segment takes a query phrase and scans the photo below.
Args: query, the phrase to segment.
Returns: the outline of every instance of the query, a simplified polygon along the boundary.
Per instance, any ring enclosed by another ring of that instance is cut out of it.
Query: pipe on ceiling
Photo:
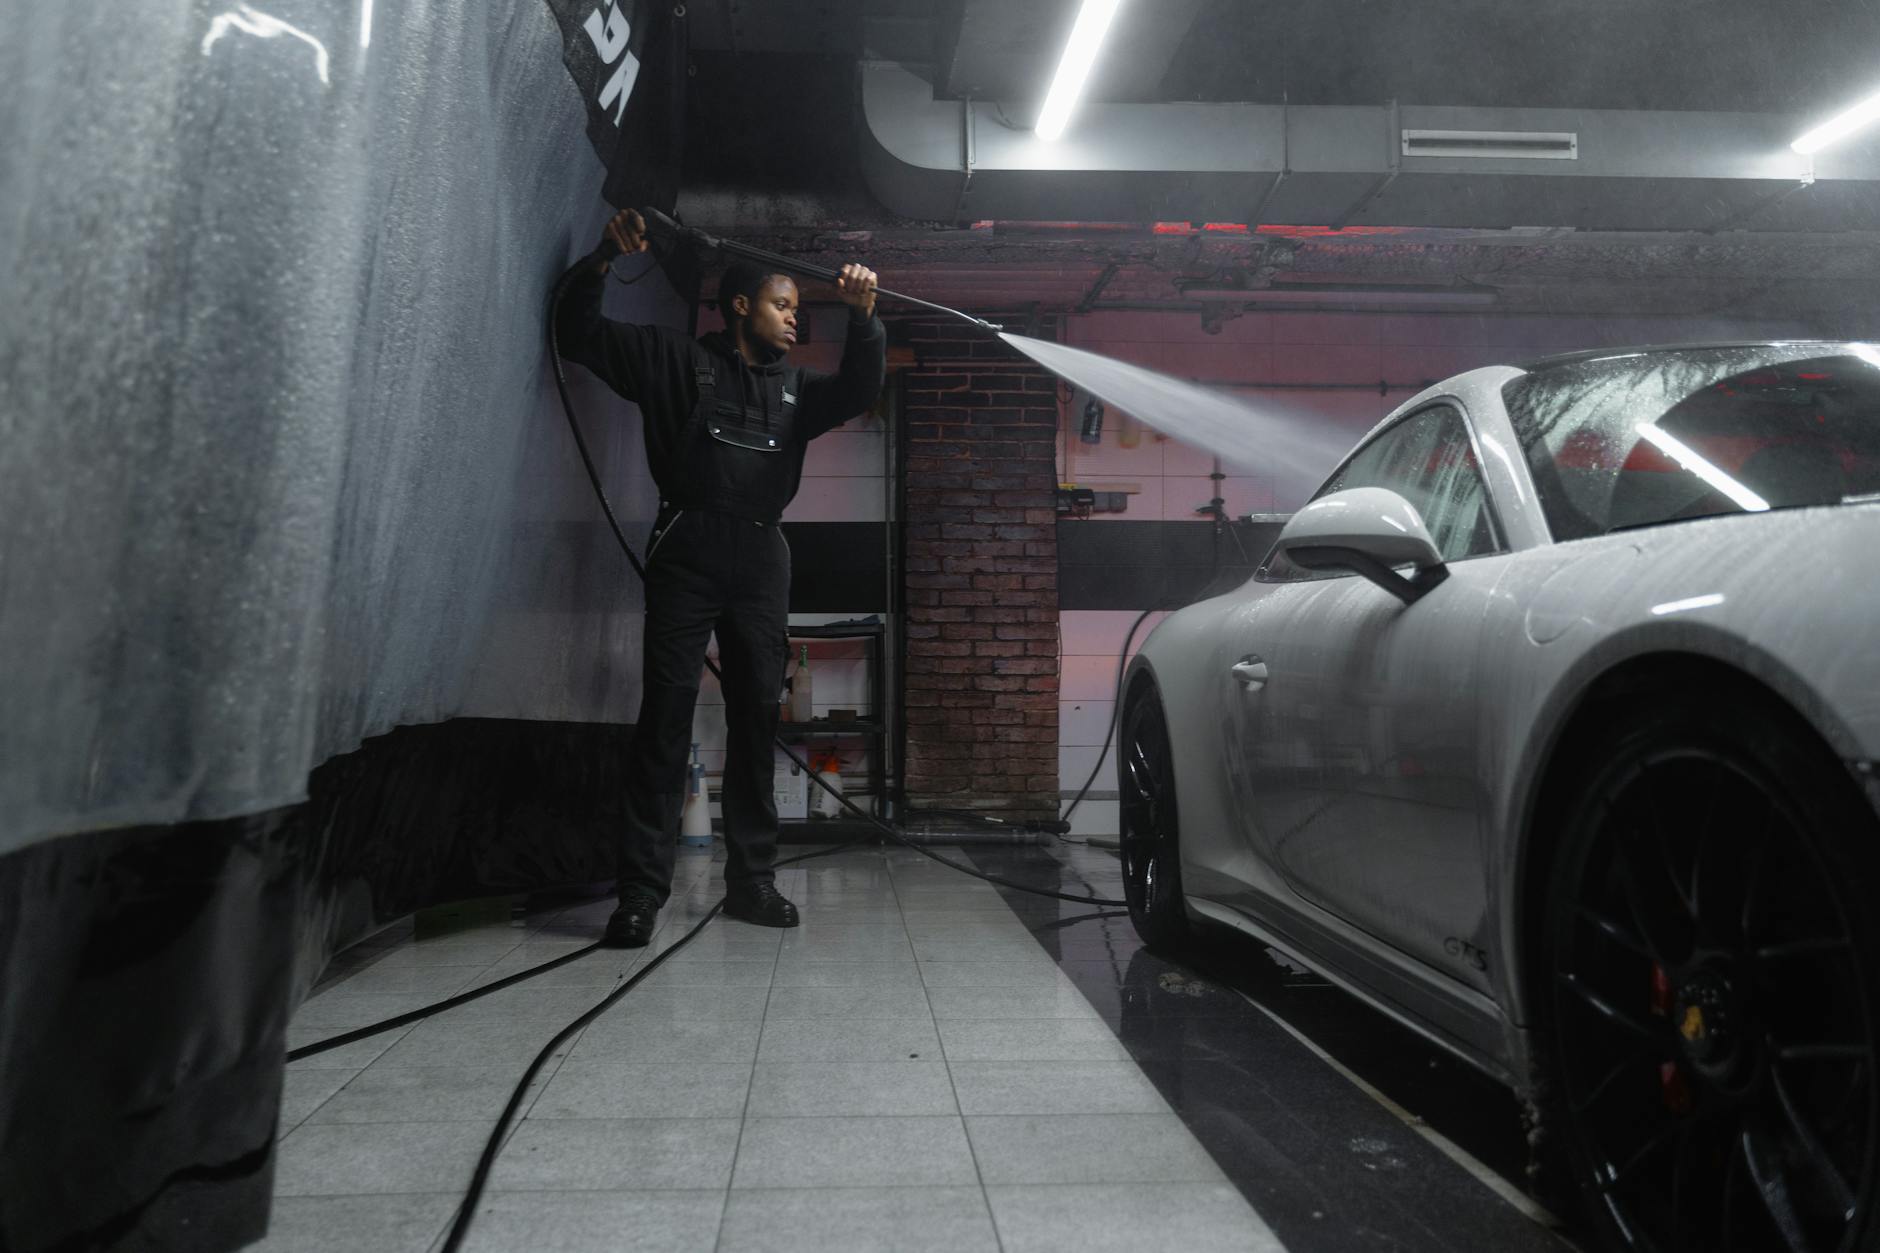
[[[1835,231],[1880,229],[1880,143],[1856,144],[1808,159],[1788,149],[1803,119],[1773,114],[1495,108],[1414,105],[1328,106],[1199,103],[1085,104],[1071,133],[1050,143],[1010,123],[997,103],[937,99],[920,67],[866,60],[860,64],[864,177],[877,199],[902,218],[958,224],[980,220],[1243,221],[1258,211],[1259,225],[1359,225],[1478,229],[1525,227],[1649,231]]]

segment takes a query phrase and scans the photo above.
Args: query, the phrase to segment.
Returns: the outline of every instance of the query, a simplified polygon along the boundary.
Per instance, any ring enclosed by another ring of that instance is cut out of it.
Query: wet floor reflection
[[[1001,891],[1009,904],[1095,1008],[1163,1096],[1294,1253],[1359,1249],[1422,1251],[1558,1251],[1568,1245],[1523,1216],[1299,1042],[1259,1007],[1271,1010],[1350,1069],[1517,1184],[1526,1165],[1518,1105],[1503,1088],[1321,980],[1276,965],[1263,946],[1242,937],[1210,934],[1189,967],[1144,950],[1125,912]],[[1076,849],[974,849],[979,867],[1036,888],[1121,898],[1118,864],[1104,851]]]

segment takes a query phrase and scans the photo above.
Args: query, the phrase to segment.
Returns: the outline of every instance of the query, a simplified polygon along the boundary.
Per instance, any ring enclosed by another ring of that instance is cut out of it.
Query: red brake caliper
[[[1688,1114],[1692,1107],[1691,1092],[1682,1071],[1674,1060],[1666,1060],[1659,1064],[1659,1076],[1661,1095],[1665,1108],[1676,1115]],[[1652,965],[1650,1008],[1653,1015],[1668,1021],[1673,1017],[1675,1000],[1669,978],[1661,965]]]

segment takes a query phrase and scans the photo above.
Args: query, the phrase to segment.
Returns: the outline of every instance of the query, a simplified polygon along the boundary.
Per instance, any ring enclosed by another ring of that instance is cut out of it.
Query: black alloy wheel
[[[1179,829],[1173,764],[1164,712],[1153,689],[1140,690],[1125,708],[1119,754],[1120,846],[1125,894],[1132,923],[1147,947],[1166,954],[1183,949],[1191,935],[1183,901],[1178,846]]]
[[[1573,802],[1549,884],[1544,957],[1551,1114],[1594,1220],[1615,1247],[1652,1253],[1851,1253],[1880,1245],[1875,1219],[1880,1090],[1875,1078],[1880,965],[1873,924],[1877,826],[1844,772],[1787,713],[1716,700],[1636,712],[1608,739]]]

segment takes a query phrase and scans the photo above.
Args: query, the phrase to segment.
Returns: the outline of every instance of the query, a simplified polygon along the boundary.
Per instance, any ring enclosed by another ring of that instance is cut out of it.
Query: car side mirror
[[[1314,501],[1296,513],[1278,537],[1276,548],[1298,566],[1314,570],[1343,569],[1358,573],[1409,606],[1449,577],[1447,567],[1415,508],[1403,496],[1384,488],[1364,487],[1335,492]],[[1413,566],[1414,573],[1406,578],[1396,567]]]

